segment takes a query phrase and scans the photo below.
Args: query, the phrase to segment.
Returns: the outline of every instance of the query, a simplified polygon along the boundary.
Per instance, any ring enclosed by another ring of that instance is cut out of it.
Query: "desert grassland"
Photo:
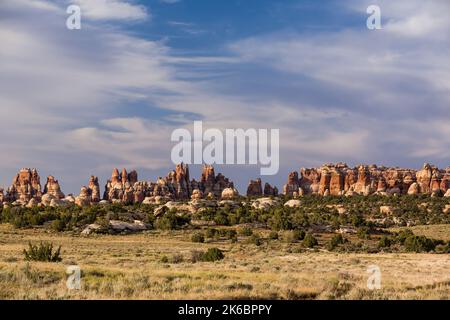
[[[416,235],[429,237],[446,241],[450,241],[450,224],[443,224],[439,225],[421,225],[410,227],[407,229],[411,229]],[[394,231],[398,231],[406,228],[392,228],[389,230]]]
[[[450,257],[445,254],[400,254],[392,253],[360,254],[305,250],[298,244],[289,244],[279,240],[268,242],[259,247],[241,240],[236,243],[225,240],[200,244],[190,242],[191,230],[159,231],[130,235],[98,235],[86,237],[64,233],[49,232],[43,229],[16,229],[4,224],[0,226],[0,299],[257,299],[450,299]],[[57,245],[62,245],[62,263],[25,262],[21,251],[27,247],[28,241],[36,242],[41,241],[50,241]],[[224,251],[226,259],[216,262],[190,262],[191,250],[205,250],[209,247],[218,247]],[[66,286],[66,266],[78,264],[82,270],[82,290],[69,290]],[[382,289],[369,291],[367,284],[369,265],[378,265],[382,273]],[[172,257],[181,255],[184,261],[176,263],[161,263],[162,256]],[[436,232],[448,232],[448,226],[429,226]],[[413,228],[423,232],[423,228]]]

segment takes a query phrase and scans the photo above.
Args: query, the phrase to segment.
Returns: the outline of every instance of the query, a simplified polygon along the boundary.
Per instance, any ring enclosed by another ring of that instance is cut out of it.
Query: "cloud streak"
[[[332,161],[365,162],[379,162],[389,165],[417,166],[426,159],[444,165],[450,155],[449,117],[450,91],[449,40],[441,36],[449,33],[449,23],[445,17],[448,4],[442,0],[427,4],[417,1],[381,1],[384,27],[380,32],[359,27],[309,33],[281,30],[224,42],[220,55],[187,53],[170,47],[166,40],[149,40],[126,31],[122,24],[104,25],[104,21],[140,21],[151,17],[150,10],[130,1],[108,1],[89,1],[79,0],[87,15],[80,31],[65,30],[65,11],[58,2],[5,0],[0,9],[0,123],[2,127],[0,185],[6,186],[17,169],[24,166],[39,167],[44,174],[53,174],[62,181],[66,192],[76,192],[91,174],[98,174],[104,182],[113,166],[123,166],[153,174],[140,178],[152,179],[170,169],[170,132],[177,127],[191,128],[193,120],[203,120],[206,128],[279,128],[281,136],[281,171],[279,176],[266,179],[280,186],[287,171]],[[226,167],[225,173],[237,178],[241,191],[257,169]],[[348,1],[348,13],[365,15],[365,6],[360,2]]]

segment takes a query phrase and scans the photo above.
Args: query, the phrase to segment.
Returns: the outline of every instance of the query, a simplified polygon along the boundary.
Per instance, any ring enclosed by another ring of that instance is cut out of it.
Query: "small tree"
[[[251,236],[253,233],[252,229],[248,227],[244,227],[239,230],[239,233],[244,236]]]
[[[306,234],[303,240],[303,245],[309,248],[313,248],[314,246],[318,245],[318,241],[317,240],[312,234],[308,233],[309,234]]]
[[[380,238],[378,245],[379,248],[386,248],[390,247],[392,243],[390,238],[386,236],[384,236]]]
[[[32,261],[55,262],[59,262],[63,259],[60,256],[61,246],[59,246],[57,250],[53,252],[53,244],[46,242],[42,242],[38,245],[34,245],[29,242],[29,248],[22,250],[26,261]]]
[[[343,244],[347,241],[346,240],[342,235],[343,234],[337,234],[336,236],[335,234],[327,245],[327,249],[331,251],[332,250],[333,250],[341,244]]]
[[[273,240],[277,240],[279,237],[278,232],[276,231],[271,231],[269,235],[269,239]]]
[[[248,238],[248,242],[257,246],[260,246],[262,243],[262,241],[259,235],[257,234],[253,234],[252,236]]]
[[[197,232],[198,233],[194,233],[191,237],[191,241],[197,243],[203,243],[205,240],[203,233]]]
[[[219,249],[214,247],[215,248],[210,248],[202,255],[201,260],[204,261],[208,262],[212,262],[216,261],[221,260],[225,257],[224,256],[223,252]]]

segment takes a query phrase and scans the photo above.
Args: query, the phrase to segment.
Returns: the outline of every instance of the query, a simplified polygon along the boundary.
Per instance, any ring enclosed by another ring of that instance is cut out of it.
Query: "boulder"
[[[54,195],[50,194],[46,193],[48,194],[44,194],[41,199],[41,203],[45,206],[50,206],[51,201],[57,199]]]
[[[52,207],[56,208],[57,207],[68,207],[73,204],[69,202],[62,199],[56,199],[56,198],[51,200],[49,206]]]
[[[394,213],[394,209],[392,207],[388,206],[380,206],[380,213],[383,214],[388,215],[392,215]]]
[[[407,192],[409,196],[410,195],[416,195],[420,193],[420,188],[418,183],[414,182],[415,183],[412,183]]]
[[[103,233],[107,231],[107,228],[98,224],[94,223],[95,224],[90,224],[85,227],[81,233],[83,235],[88,235],[94,233]]]
[[[239,192],[234,188],[226,188],[222,191],[221,195],[221,199],[227,200],[231,200],[236,198],[239,196]]]
[[[194,189],[192,192],[191,199],[194,200],[198,200],[203,198],[203,193],[198,189]]]
[[[279,203],[278,199],[273,199],[266,197],[264,198],[259,198],[253,201],[251,205],[253,208],[261,210],[267,210],[272,207],[277,206]]]
[[[288,200],[284,205],[284,206],[291,207],[300,207],[301,205],[301,201],[296,199],[290,199],[292,200]]]
[[[67,196],[63,199],[66,201],[71,203],[75,203],[75,197],[71,194]]]
[[[443,213],[448,214],[450,211],[450,204],[448,204],[446,205],[445,206],[443,210]]]
[[[132,223],[116,220],[110,220],[109,223],[109,227],[115,232],[137,232],[146,230],[147,228],[146,226],[142,221],[136,220]]]
[[[26,206],[26,207],[30,208],[35,207],[37,206],[39,202],[34,198],[30,199],[30,200]]]

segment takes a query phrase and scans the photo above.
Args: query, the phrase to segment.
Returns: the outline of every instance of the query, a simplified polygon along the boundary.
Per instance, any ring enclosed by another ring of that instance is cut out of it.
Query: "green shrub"
[[[203,233],[197,232],[198,233],[194,233],[191,237],[191,241],[197,243],[203,243],[205,240]]]
[[[183,255],[179,254],[174,254],[170,257],[169,262],[175,264],[180,263],[184,261],[184,259]]]
[[[427,252],[435,250],[436,244],[433,240],[428,238],[424,236],[410,236],[405,239],[404,243],[406,251],[414,252],[418,253],[419,252]]]
[[[285,239],[287,243],[292,243],[304,240],[306,234],[305,231],[301,230],[291,230],[293,231],[288,231],[285,233],[286,237]]]
[[[305,231],[296,229],[292,231],[292,236],[294,240],[299,241],[303,240],[304,239],[306,235]]]
[[[248,227],[244,227],[239,230],[239,233],[244,236],[251,236],[253,233],[252,229]]]
[[[65,230],[66,226],[65,222],[63,220],[57,219],[52,222],[51,227],[54,230],[60,232]]]
[[[396,237],[398,242],[403,245],[405,241],[408,237],[414,236],[414,234],[411,229],[403,229],[405,230],[401,230],[397,235],[397,237]]]
[[[269,239],[273,240],[277,240],[279,237],[278,232],[276,231],[271,231],[269,235]]]
[[[370,239],[370,229],[367,227],[359,227],[357,231],[357,237],[361,239]]]
[[[194,263],[199,262],[197,261],[202,261],[202,257],[203,259],[204,252],[199,250],[192,250],[191,253],[191,262]]]
[[[157,229],[166,230],[172,230],[177,229],[182,226],[188,223],[189,219],[183,216],[180,216],[175,213],[176,212],[170,211],[169,212],[158,218],[155,222],[155,226]]]
[[[210,262],[221,260],[225,257],[224,256],[223,252],[219,249],[214,247],[215,248],[210,248],[204,253],[203,254],[201,258],[201,261]]]
[[[228,216],[227,214],[223,212],[220,212],[216,214],[214,218],[214,222],[218,225],[221,225],[226,226],[230,224],[229,221]]]
[[[61,247],[60,245],[57,250],[53,252],[53,244],[46,242],[41,242],[37,245],[34,245],[29,242],[29,248],[22,250],[26,261],[32,261],[55,262],[59,262],[63,259],[60,257]]]
[[[390,238],[386,236],[382,236],[379,241],[378,243],[378,247],[381,248],[387,248],[391,246],[392,244],[392,242]]]
[[[206,237],[209,238],[214,238],[218,232],[218,230],[214,228],[208,228],[206,231]]]
[[[262,241],[259,235],[258,234],[254,234],[248,238],[248,243],[253,244],[257,246],[260,246],[262,243]]]
[[[340,245],[348,241],[341,235],[343,234],[336,234],[338,235],[334,235],[327,245],[327,249],[331,251],[333,250]]]
[[[271,218],[269,222],[269,225],[272,229],[277,230],[288,230],[292,229],[291,215],[288,213],[278,209]]]
[[[231,240],[235,240],[236,239],[237,241],[237,234],[236,230],[232,229],[230,229],[226,231],[226,237]]]
[[[318,245],[318,241],[317,240],[312,234],[308,233],[307,233],[304,238],[302,244],[307,247],[309,248],[313,248],[314,246]]]

